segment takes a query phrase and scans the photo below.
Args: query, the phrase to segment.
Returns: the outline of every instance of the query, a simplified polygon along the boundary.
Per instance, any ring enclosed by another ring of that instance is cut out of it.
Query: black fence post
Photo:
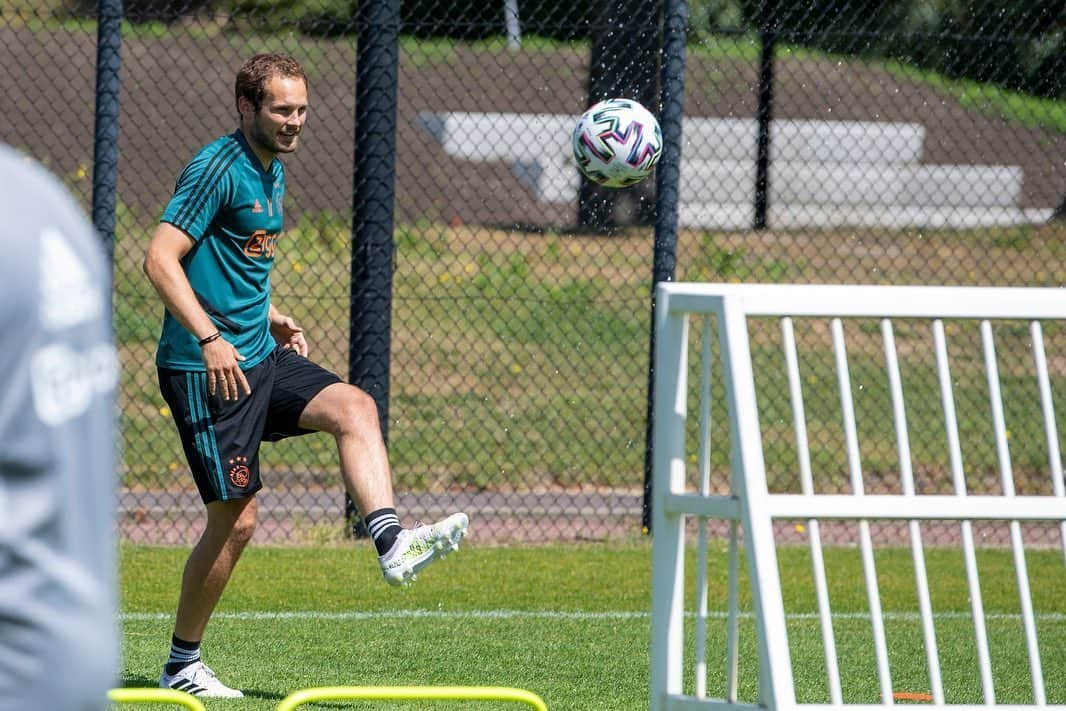
[[[394,252],[393,233],[400,0],[367,0],[359,3],[355,114],[353,180],[353,240],[351,262],[350,307],[349,380],[372,396],[376,402],[383,435],[387,443],[388,429],[392,279]],[[365,537],[365,528],[350,497],[346,497],[346,512],[354,537]]]
[[[766,229],[768,222],[767,217],[769,200],[770,178],[769,174],[772,112],[773,64],[777,33],[775,0],[763,0],[761,8],[762,13],[760,30],[761,48],[757,118],[758,127],[757,144],[755,197],[753,229],[759,230]]]
[[[115,234],[120,102],[121,28],[123,9],[122,0],[98,0],[98,27],[96,75],[93,176],[92,181],[92,219],[113,266]]]
[[[659,90],[656,84],[656,73],[661,70],[659,63],[660,39],[658,29],[662,0],[598,0],[590,58],[588,94],[588,105],[610,98],[628,98],[645,105],[652,113],[656,113],[654,106]],[[580,229],[595,232],[608,232],[614,227],[635,224],[651,224],[654,211],[654,197],[648,184],[640,184],[626,189],[604,188],[581,176],[578,200],[578,225]]]
[[[665,0],[664,11],[663,56],[661,71],[661,112],[660,123],[663,134],[663,153],[656,171],[657,212],[656,216],[651,303],[648,392],[646,425],[645,480],[642,510],[642,527],[645,533],[651,533],[651,510],[654,414],[655,300],[655,288],[658,283],[673,281],[675,277],[679,198],[685,66],[688,14],[688,0]]]

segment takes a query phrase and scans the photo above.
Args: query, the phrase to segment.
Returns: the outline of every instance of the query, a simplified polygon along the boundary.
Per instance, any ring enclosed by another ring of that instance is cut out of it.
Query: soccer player
[[[0,354],[0,710],[23,711],[30,709],[97,710],[109,707],[106,693],[117,681],[119,649],[117,610],[115,511],[116,388],[118,368],[110,327],[110,273],[98,235],[63,185],[37,163],[0,144],[0,329],[4,339]]]
[[[200,643],[210,617],[237,562],[256,525],[256,493],[260,488],[259,443],[317,431],[329,432],[337,442],[342,482],[362,517],[376,547],[385,581],[395,585],[407,584],[426,565],[457,548],[468,527],[467,515],[459,512],[434,525],[402,528],[395,508],[389,463],[373,398],[310,360],[304,330],[272,303],[269,277],[277,249],[285,249],[281,233],[286,182],[279,155],[296,151],[308,114],[308,85],[302,66],[289,55],[264,54],[252,57],[238,70],[235,92],[239,129],[203,147],[185,167],[148,247],[143,269],[167,307],[156,359],[162,393],[171,410],[207,515],[206,527],[185,565],[170,655],[159,684],[206,697],[241,697],[242,692],[224,685],[200,659]]]

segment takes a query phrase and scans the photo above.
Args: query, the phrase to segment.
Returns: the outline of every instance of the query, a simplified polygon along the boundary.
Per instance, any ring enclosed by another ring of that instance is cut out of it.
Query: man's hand
[[[201,352],[207,373],[208,393],[213,396],[220,389],[223,400],[236,400],[239,396],[239,390],[243,390],[247,396],[251,394],[250,386],[243,372],[239,366],[239,361],[246,360],[231,343],[220,337],[202,346]]]
[[[303,329],[290,317],[272,310],[270,322],[270,330],[275,342],[283,348],[293,350],[298,354],[305,357],[308,355],[308,346],[303,333]]]

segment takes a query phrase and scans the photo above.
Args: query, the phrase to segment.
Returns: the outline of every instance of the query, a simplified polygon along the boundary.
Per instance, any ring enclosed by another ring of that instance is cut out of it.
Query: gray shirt
[[[66,189],[41,166],[0,144],[0,478],[0,711],[42,709],[57,711],[107,708],[106,690],[116,686],[119,642],[116,616],[115,454],[117,361],[110,328],[110,274],[98,236]]]

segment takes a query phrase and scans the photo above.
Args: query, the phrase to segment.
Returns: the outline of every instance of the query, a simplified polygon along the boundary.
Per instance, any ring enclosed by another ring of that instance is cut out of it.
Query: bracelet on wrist
[[[222,336],[220,331],[216,331],[216,332],[210,335],[198,340],[198,345],[201,347],[218,339]]]

